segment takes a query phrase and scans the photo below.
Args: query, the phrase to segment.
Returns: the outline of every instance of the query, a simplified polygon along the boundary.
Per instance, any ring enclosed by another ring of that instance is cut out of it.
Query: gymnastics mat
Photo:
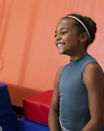
[[[19,120],[18,118],[19,131],[49,131],[49,130],[48,126],[43,125],[38,123],[32,122],[28,120],[26,120],[22,118],[20,118]]]
[[[15,112],[12,113],[1,118],[0,119],[0,131],[18,131],[18,124],[17,117]]]
[[[44,92],[33,96],[24,98],[23,101],[24,117],[25,119],[39,123],[44,125],[48,125],[48,114],[50,106],[51,99],[53,91],[51,90]]]
[[[3,84],[0,84],[0,117],[2,117],[11,113],[12,113],[12,107],[9,95],[7,85]]]
[[[7,85],[3,84],[0,84],[0,131],[18,131],[18,126],[16,113],[14,111],[13,113],[11,102],[8,91]]]

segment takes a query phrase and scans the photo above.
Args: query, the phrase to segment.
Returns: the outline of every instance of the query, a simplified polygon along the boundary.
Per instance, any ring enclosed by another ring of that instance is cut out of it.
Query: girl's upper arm
[[[51,108],[52,108],[56,111],[58,111],[59,103],[59,81],[62,71],[64,67],[63,65],[61,68],[59,68],[58,72],[57,70],[56,76],[54,82],[54,88],[52,97],[51,102]]]
[[[99,121],[103,119],[102,117],[103,115],[103,103],[104,105],[103,99],[103,95],[104,83],[104,79],[103,72],[99,65],[95,63],[91,63],[87,65],[84,71],[83,77],[83,81],[87,89],[88,94],[89,108],[92,122],[93,121]]]

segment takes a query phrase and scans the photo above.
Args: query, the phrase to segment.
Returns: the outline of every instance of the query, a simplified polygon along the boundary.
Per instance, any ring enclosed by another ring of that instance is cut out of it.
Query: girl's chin
[[[58,49],[59,54],[66,54],[66,50],[62,49]]]
[[[64,54],[66,52],[62,51],[58,51],[60,55],[61,54]]]
[[[58,52],[61,54],[62,54],[66,51],[62,48],[58,48]]]
[[[71,54],[70,53],[66,51],[58,50],[59,54],[66,55],[70,56]]]

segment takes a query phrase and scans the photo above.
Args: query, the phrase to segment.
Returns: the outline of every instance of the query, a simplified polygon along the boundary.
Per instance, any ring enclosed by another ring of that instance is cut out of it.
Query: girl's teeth
[[[65,44],[58,44],[58,48],[59,47],[63,45]]]

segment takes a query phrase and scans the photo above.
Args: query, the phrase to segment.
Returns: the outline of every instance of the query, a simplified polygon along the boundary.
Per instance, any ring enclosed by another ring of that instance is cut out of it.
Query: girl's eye
[[[61,35],[63,35],[67,33],[67,31],[64,31],[59,33]],[[55,34],[54,37],[57,37],[57,34]]]
[[[60,33],[63,35],[67,33],[66,31],[65,31]]]

